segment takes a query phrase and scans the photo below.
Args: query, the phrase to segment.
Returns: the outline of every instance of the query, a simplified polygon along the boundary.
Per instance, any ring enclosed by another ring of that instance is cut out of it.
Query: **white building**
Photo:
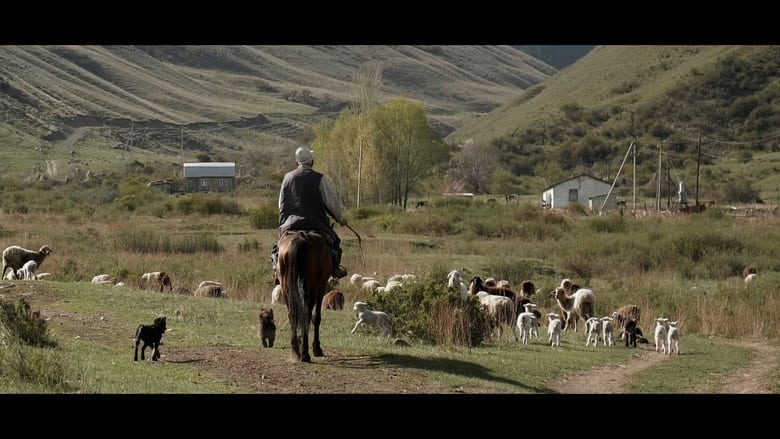
[[[577,202],[586,207],[590,206],[590,199],[596,197],[605,197],[611,187],[611,183],[605,181],[586,174],[582,174],[554,184],[544,189],[542,196],[545,208],[566,208],[570,202]],[[614,193],[609,197],[614,200]]]

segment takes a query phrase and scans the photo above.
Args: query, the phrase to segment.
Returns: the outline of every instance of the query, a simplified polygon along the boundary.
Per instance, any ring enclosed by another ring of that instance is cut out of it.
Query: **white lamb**
[[[668,318],[656,318],[656,324],[654,336],[655,340],[655,348],[656,352],[667,353],[667,326]]]
[[[601,317],[602,336],[605,346],[614,346],[613,334],[614,330],[613,318],[609,316]]]
[[[271,304],[281,304],[282,302],[281,289],[281,285],[276,285],[272,291],[271,296]]]
[[[28,260],[22,267],[22,268],[18,270],[18,275],[20,279],[29,280],[38,280],[36,274],[38,267],[38,263],[33,260]]]
[[[518,314],[516,325],[517,327],[517,331],[520,335],[520,340],[522,344],[528,344],[530,337],[536,332],[538,336],[538,321],[532,310],[536,305],[532,303],[524,303],[525,312]]]
[[[559,348],[562,326],[562,321],[559,314],[555,313],[548,313],[548,339],[550,346],[558,346]]]
[[[679,329],[677,326],[678,321],[668,322],[669,327],[667,333],[667,338],[668,354],[671,355],[673,349],[679,355],[680,353],[680,336]]]
[[[354,333],[359,326],[364,325],[375,325],[380,331],[381,335],[388,337],[392,336],[392,328],[389,315],[383,312],[370,310],[365,302],[355,302],[352,309],[358,313],[358,320],[350,333]]]
[[[602,322],[599,318],[595,317],[591,317],[586,320],[586,333],[587,337],[586,342],[587,347],[590,343],[593,339],[593,345],[597,347],[599,336],[602,332]]]

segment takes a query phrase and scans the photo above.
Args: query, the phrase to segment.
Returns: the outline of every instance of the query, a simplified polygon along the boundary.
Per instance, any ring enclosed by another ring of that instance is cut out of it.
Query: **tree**
[[[496,194],[502,194],[504,197],[506,202],[508,203],[511,195],[517,192],[517,186],[515,183],[515,176],[509,171],[502,167],[498,167],[489,178],[488,183],[488,187],[491,193]]]
[[[409,197],[414,191],[421,180],[440,171],[441,165],[447,162],[449,155],[448,148],[428,125],[422,105],[400,97],[393,99],[386,104],[375,108],[371,113],[371,119],[374,130],[374,158],[378,161],[376,169],[380,178],[374,186],[375,194],[379,200],[388,199],[390,203],[398,205],[406,209]]]
[[[466,190],[476,193],[486,193],[488,178],[498,169],[500,152],[497,147],[485,142],[471,142],[462,147],[462,149],[455,154],[450,161],[450,168],[449,173],[452,180],[464,182]]]

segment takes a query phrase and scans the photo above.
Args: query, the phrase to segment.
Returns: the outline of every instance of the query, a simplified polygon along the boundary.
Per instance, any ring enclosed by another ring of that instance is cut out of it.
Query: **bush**
[[[28,345],[38,347],[55,347],[57,343],[50,339],[47,329],[46,322],[40,315],[39,311],[31,311],[31,305],[24,299],[20,299],[16,307],[10,304],[4,303],[0,303],[0,340],[4,345],[15,342],[22,342]]]
[[[368,295],[365,301],[370,309],[381,310],[390,315],[394,332],[408,334],[418,339],[435,344],[467,346],[477,346],[484,340],[488,326],[478,300],[464,299],[460,292],[450,289],[439,280],[443,275],[419,276],[415,281],[404,283],[402,287],[393,290],[393,294],[380,293],[375,289]]]

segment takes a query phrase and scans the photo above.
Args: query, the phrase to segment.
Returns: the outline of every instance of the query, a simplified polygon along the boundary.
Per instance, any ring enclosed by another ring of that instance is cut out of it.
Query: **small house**
[[[199,162],[195,163],[183,163],[184,193],[210,192],[231,192],[235,190],[236,184],[236,169],[235,162]]]
[[[605,197],[611,187],[611,183],[605,181],[586,174],[581,174],[574,177],[556,183],[544,189],[542,195],[544,207],[549,208],[566,208],[569,203],[576,202],[586,207],[590,205],[590,199],[593,197]],[[611,198],[615,195],[610,195]]]

